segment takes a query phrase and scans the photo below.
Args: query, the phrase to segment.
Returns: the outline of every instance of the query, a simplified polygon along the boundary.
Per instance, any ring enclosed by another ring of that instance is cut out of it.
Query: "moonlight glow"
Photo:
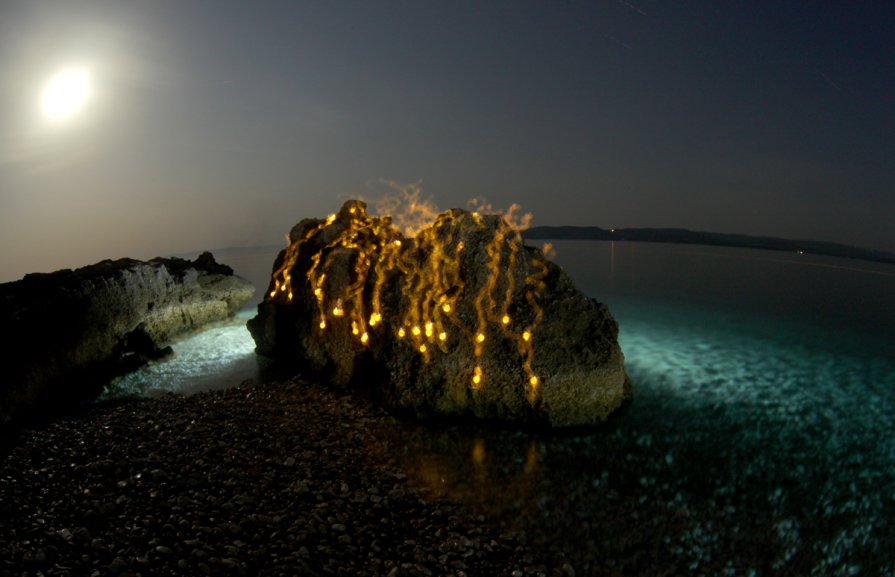
[[[64,120],[77,115],[83,108],[90,95],[90,81],[88,73],[82,68],[69,68],[59,72],[52,77],[43,90],[41,97],[41,106],[44,116],[51,120]]]

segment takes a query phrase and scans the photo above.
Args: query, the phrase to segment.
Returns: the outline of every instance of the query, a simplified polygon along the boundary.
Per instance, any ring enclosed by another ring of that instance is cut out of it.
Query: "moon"
[[[59,71],[50,78],[43,90],[41,96],[41,109],[46,119],[53,121],[63,121],[77,116],[83,109],[90,96],[91,90],[90,76],[84,68],[68,68]]]

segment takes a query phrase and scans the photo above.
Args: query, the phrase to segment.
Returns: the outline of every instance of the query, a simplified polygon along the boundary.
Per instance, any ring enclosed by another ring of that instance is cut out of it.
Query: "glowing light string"
[[[346,322],[360,347],[369,345],[372,339],[391,337],[410,346],[428,364],[434,354],[451,352],[462,346],[470,347],[475,358],[482,358],[487,346],[500,337],[515,344],[524,378],[520,380],[529,401],[536,404],[543,381],[534,372],[536,330],[544,315],[537,301],[546,286],[544,280],[550,269],[541,257],[532,262],[536,270],[525,279],[524,298],[530,312],[522,313],[521,303],[513,302],[516,289],[515,276],[521,239],[520,231],[527,227],[531,215],[519,216],[516,204],[500,216],[491,238],[485,241],[484,281],[474,295],[463,295],[467,287],[461,274],[461,260],[466,246],[458,238],[466,225],[484,232],[486,228],[482,214],[450,211],[435,216],[428,203],[419,202],[419,189],[406,193],[410,214],[396,218],[368,216],[363,203],[346,204],[348,211],[307,226],[303,234],[289,244],[279,267],[273,272],[272,287],[265,297],[269,302],[291,304],[298,288],[310,291],[316,304],[319,331],[328,330],[333,323]],[[402,291],[404,310],[387,312],[395,318],[386,323],[381,294],[388,287]],[[349,259],[350,281],[336,284],[329,273],[338,259]],[[470,389],[477,392],[488,384],[481,363],[476,360],[468,379]],[[307,272],[300,288],[291,275],[300,257],[307,260]],[[461,298],[471,300],[474,320],[460,314]],[[302,254],[302,248],[312,240],[324,247],[311,254]],[[401,273],[399,286],[390,280],[395,272]],[[400,222],[408,236],[404,236],[394,222]],[[476,207],[494,212],[491,207],[480,203]],[[421,225],[419,218],[430,218],[428,226]]]

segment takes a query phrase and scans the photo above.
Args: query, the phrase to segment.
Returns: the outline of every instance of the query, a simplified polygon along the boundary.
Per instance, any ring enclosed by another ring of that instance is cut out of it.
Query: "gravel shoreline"
[[[776,508],[767,505],[765,497],[781,479],[772,479],[751,493],[720,494],[713,481],[733,465],[720,453],[670,445],[675,437],[636,435],[638,423],[625,418],[591,435],[557,437],[460,424],[425,424],[400,421],[375,406],[361,394],[341,392],[296,380],[191,395],[101,403],[83,413],[25,432],[0,455],[0,576],[25,575],[509,575],[696,575],[839,574],[846,562],[818,571],[818,553],[804,543],[824,543],[838,533],[835,522],[812,528],[810,507],[793,500],[787,507],[801,532],[798,548],[788,541]],[[885,574],[893,532],[889,526],[869,544],[846,552],[858,556],[865,575]]]
[[[545,567],[525,549],[518,537],[482,523],[462,507],[427,500],[427,490],[412,486],[394,462],[375,462],[381,448],[371,447],[393,435],[384,430],[400,426],[391,416],[366,405],[361,398],[294,381],[204,394],[101,404],[76,418],[63,420],[29,433],[3,458],[0,475],[0,575],[224,575],[494,575]]]

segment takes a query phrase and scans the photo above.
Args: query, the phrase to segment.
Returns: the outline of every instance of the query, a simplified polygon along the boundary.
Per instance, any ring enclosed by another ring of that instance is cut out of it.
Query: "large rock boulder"
[[[75,270],[63,270],[47,274],[31,274],[16,282],[0,284],[0,324],[5,334],[5,344],[0,353],[4,376],[0,383],[0,424],[8,424],[34,414],[53,412],[67,404],[95,398],[108,380],[170,350],[166,345],[175,336],[233,315],[253,294],[254,288],[248,281],[233,275],[232,269],[216,262],[210,253],[203,253],[194,261],[175,258],[143,262],[129,259],[109,260]]]
[[[339,386],[369,387],[387,406],[417,415],[473,416],[524,424],[583,426],[601,422],[630,398],[630,385],[617,339],[617,326],[606,306],[579,293],[561,268],[549,261],[539,249],[524,246],[519,233],[499,216],[451,209],[412,237],[404,237],[388,219],[368,216],[363,203],[351,200],[327,220],[305,219],[292,228],[289,246],[280,253],[274,265],[272,280],[257,315],[248,324],[259,354],[295,363]]]

